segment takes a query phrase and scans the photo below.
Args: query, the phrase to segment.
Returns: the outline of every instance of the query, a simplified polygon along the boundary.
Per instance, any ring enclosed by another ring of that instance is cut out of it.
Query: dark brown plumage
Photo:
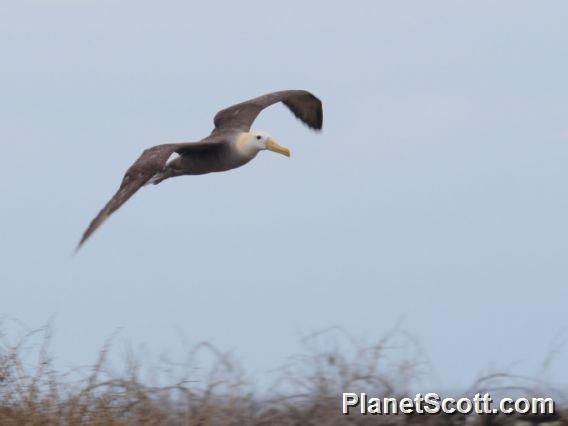
[[[126,173],[117,192],[93,220],[85,231],[77,247],[77,251],[82,245],[110,215],[120,207],[143,186],[149,183],[157,184],[168,178],[183,175],[192,175],[223,171],[242,166],[252,160],[260,150],[267,149],[289,156],[289,151],[276,143],[266,134],[262,132],[249,133],[251,125],[263,109],[281,101],[291,110],[293,114],[311,128],[317,130],[322,128],[323,114],[321,101],[309,92],[302,90],[288,90],[267,94],[232,106],[218,112],[214,118],[215,127],[210,135],[198,142],[165,144],[146,149]],[[167,161],[174,152],[180,155],[173,160]]]
[[[232,128],[244,131],[249,131],[252,124],[260,112],[265,108],[275,103],[282,102],[293,112],[295,116],[301,120],[312,129],[318,130],[322,129],[323,114],[321,101],[309,92],[302,90],[288,90],[268,94],[234,105],[218,112],[214,118],[215,130]]]

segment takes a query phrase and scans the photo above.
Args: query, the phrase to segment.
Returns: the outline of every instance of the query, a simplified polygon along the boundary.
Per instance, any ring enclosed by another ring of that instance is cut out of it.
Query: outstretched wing
[[[311,93],[304,90],[287,90],[270,93],[232,106],[222,110],[217,113],[214,118],[215,130],[232,129],[237,129],[248,132],[252,124],[261,111],[265,108],[279,102],[283,102],[294,114],[298,118],[311,128],[317,130],[322,129],[323,114],[321,101]]]
[[[164,168],[169,157],[178,149],[186,144],[165,144],[146,149],[136,161],[127,171],[117,192],[108,202],[105,206],[92,221],[84,233],[76,249],[79,250],[82,245],[109,216],[119,208],[136,192],[156,174]]]

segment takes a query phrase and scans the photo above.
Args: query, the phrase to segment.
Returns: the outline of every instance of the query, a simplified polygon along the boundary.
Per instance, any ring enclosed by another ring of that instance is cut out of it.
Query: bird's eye
[[[261,136],[259,135],[255,137],[257,138],[255,139],[260,140],[261,138]]]

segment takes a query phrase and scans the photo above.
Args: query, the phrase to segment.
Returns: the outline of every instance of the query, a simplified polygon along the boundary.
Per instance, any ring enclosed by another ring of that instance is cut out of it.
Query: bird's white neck
[[[260,150],[260,147],[255,142],[253,134],[248,132],[244,132],[246,133],[242,133],[237,137],[235,145],[237,151],[244,156],[250,158],[254,158]]]

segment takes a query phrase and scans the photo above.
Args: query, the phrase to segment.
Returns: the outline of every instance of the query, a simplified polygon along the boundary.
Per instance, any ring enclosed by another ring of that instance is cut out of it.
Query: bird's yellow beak
[[[266,148],[271,151],[290,157],[290,151],[289,149],[282,146],[277,143],[272,139],[269,139],[266,143]]]

